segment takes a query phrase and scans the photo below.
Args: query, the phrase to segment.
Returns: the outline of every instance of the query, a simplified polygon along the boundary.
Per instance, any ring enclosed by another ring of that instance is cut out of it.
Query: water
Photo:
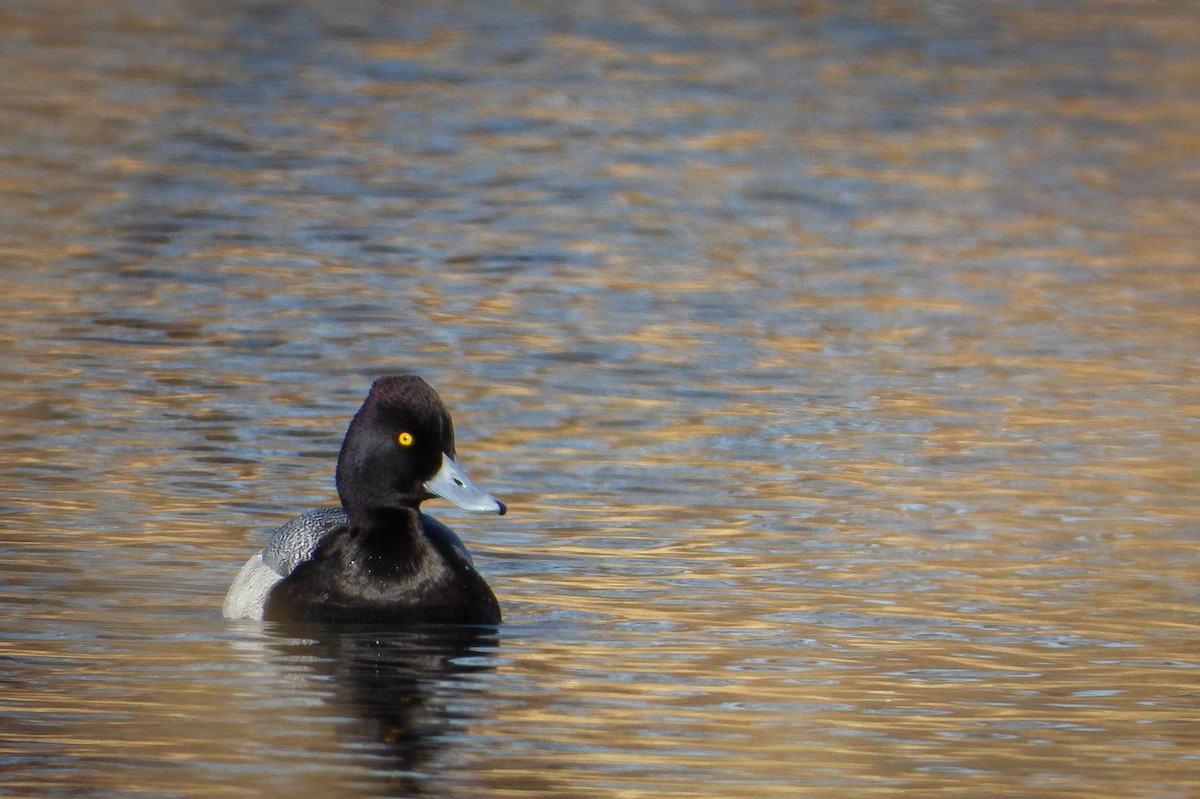
[[[0,8],[0,195],[0,452],[0,796],[960,796],[1187,797],[1200,792],[1197,493],[1200,429],[1200,213],[1199,16],[1187,3],[702,4],[38,2]],[[226,585],[268,528],[303,508],[332,501],[332,459],[371,378],[403,368],[426,375],[456,414],[461,461],[513,511],[502,520],[427,506],[466,538],[507,612],[497,633],[443,637],[390,630],[300,631],[220,619]]]

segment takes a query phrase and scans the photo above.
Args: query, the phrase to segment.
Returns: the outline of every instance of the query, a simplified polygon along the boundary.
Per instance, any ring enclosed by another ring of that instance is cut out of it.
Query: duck
[[[449,411],[435,390],[416,374],[400,374],[377,378],[350,423],[336,461],[335,482],[341,506],[311,509],[273,530],[266,546],[245,562],[228,591],[221,611],[225,618],[279,622],[496,625],[502,620],[500,604],[460,538],[446,525],[420,510],[422,502],[439,496],[465,510],[506,515],[506,505],[476,485],[456,459],[453,423]]]

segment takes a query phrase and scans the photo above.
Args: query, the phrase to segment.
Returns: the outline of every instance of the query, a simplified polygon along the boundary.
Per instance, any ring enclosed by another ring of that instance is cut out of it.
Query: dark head
[[[441,496],[465,509],[506,513],[505,505],[475,486],[454,460],[455,450],[453,427],[449,413],[436,392],[422,379],[413,374],[378,378],[373,384],[365,401],[352,420],[339,453],[336,475],[338,492],[347,515],[352,519],[361,514],[391,509],[416,508],[426,499]]]

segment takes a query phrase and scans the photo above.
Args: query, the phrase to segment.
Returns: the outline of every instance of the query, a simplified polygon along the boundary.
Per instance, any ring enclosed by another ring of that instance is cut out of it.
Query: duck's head
[[[475,485],[456,461],[453,427],[450,415],[437,393],[422,379],[412,374],[378,378],[373,384],[365,401],[352,420],[339,453],[336,475],[338,492],[347,515],[352,519],[361,514],[405,508],[416,509],[426,498],[441,497],[464,509],[505,514],[505,505]]]

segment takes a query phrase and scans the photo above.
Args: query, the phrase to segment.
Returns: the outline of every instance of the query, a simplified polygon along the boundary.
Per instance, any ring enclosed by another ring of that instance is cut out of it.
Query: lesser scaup
[[[412,374],[378,378],[349,426],[337,460],[336,483],[342,507],[311,510],[276,529],[265,548],[246,562],[230,587],[222,609],[226,618],[345,622],[496,624],[502,619],[499,604],[483,577],[478,573],[464,544],[448,527],[418,510],[421,502],[438,495],[465,509],[505,514],[505,505],[474,485],[456,461],[451,416],[432,387]]]

